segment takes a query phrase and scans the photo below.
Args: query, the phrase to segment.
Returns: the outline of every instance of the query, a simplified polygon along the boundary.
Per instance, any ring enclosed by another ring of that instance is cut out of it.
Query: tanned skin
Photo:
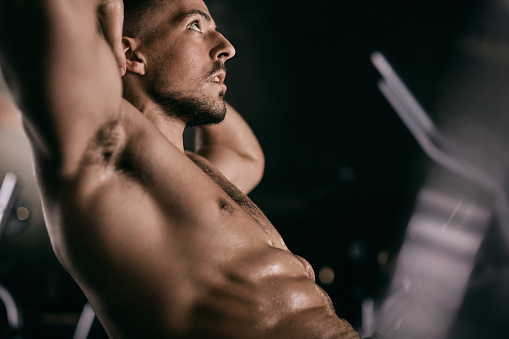
[[[234,48],[216,29],[203,0],[164,0],[147,24],[157,32],[147,42],[138,37],[121,37],[122,2],[91,0],[2,0],[0,7],[2,68],[8,71],[9,83],[24,117],[25,128],[32,145],[48,230],[57,257],[82,288],[110,337],[123,338],[359,338],[349,324],[337,317],[328,296],[315,282],[312,268],[305,260],[291,253],[274,227],[246,195],[261,179],[264,163],[263,154],[253,133],[237,112],[228,105],[225,121],[218,125],[198,128],[197,153],[184,152],[182,137],[185,124],[152,99],[148,89],[156,87],[163,91],[176,91],[202,99],[216,107],[224,105],[224,70],[208,75],[215,64],[225,62],[235,54]],[[107,42],[97,31],[97,12],[100,16]]]
[[[12,100],[11,96],[5,83],[4,84],[3,76],[0,72],[0,128],[11,132],[17,135],[23,134],[23,130],[20,118],[20,114],[18,109]]]

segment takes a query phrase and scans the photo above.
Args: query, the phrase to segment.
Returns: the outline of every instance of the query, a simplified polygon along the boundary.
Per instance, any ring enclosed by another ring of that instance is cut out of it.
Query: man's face
[[[187,124],[192,126],[217,123],[223,120],[226,110],[224,100],[226,89],[224,82],[226,71],[224,63],[235,54],[235,48],[218,32],[207,8],[202,0],[169,0],[163,2],[154,17],[155,32],[146,43],[147,66],[146,67],[147,91],[154,101],[162,106],[168,114],[178,117]]]

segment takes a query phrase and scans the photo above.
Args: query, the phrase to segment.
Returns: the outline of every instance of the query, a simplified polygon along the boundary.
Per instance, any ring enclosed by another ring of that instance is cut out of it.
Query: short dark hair
[[[158,4],[164,0],[124,0],[124,35],[132,37],[137,37],[145,33],[146,24],[149,17],[155,13]]]

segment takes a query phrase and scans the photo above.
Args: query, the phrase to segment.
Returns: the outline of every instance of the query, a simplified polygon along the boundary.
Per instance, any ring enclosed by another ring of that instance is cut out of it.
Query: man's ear
[[[141,75],[145,75],[145,68],[146,64],[145,55],[138,50],[139,44],[139,40],[134,38],[127,37],[123,36],[122,39],[123,50],[126,57],[126,71],[134,73]]]

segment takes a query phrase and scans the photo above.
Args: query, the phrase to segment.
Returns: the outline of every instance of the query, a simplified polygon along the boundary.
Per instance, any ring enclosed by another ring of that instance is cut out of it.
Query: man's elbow
[[[261,181],[263,177],[265,168],[265,158],[262,151],[255,157],[251,157],[248,162],[249,170],[245,171],[250,174],[246,177],[246,183],[241,189],[246,195],[253,190]]]

